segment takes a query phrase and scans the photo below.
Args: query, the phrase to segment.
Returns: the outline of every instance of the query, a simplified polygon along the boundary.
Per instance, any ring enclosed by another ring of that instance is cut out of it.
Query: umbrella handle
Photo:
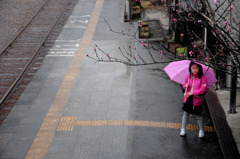
[[[186,87],[185,90],[184,96],[187,97],[188,97],[187,93],[186,95],[188,87]]]
[[[185,91],[184,96],[188,98],[188,97],[187,93],[186,95],[187,91],[189,85],[185,88]],[[188,79],[188,83],[186,84],[189,84],[189,81],[191,77],[191,73]]]

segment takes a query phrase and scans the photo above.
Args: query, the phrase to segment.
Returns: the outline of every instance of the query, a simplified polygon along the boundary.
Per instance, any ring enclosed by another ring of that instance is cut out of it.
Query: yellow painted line
[[[63,116],[59,125],[57,131],[73,131],[74,128],[72,127],[77,126],[133,126],[152,127],[162,128],[177,129],[181,129],[182,125],[183,124],[177,123],[162,122],[154,121],[147,121],[129,120],[111,120],[109,121],[105,120],[87,121],[76,121],[76,116],[72,117]],[[192,125],[190,124],[186,126],[187,131],[188,130],[199,130],[199,129],[198,125]],[[215,131],[213,126],[205,126],[204,128],[206,132],[213,132]],[[66,122],[67,120],[71,119],[71,121],[70,122]]]
[[[97,0],[90,18],[88,25],[84,34],[82,40],[79,45],[79,47],[74,57],[66,75],[53,102],[50,108],[48,113],[45,118],[41,127],[26,157],[28,159],[43,159],[45,156],[51,143],[59,122],[62,116],[62,113],[67,104],[69,98],[72,90],[76,82],[76,80],[81,68],[82,62],[86,54],[86,52],[92,39],[101,11],[104,0]],[[63,130],[67,130],[71,131],[73,129],[73,125],[75,118],[71,119],[69,118],[62,122],[66,122],[61,124],[66,125]],[[70,124],[71,126],[67,126],[66,124]]]

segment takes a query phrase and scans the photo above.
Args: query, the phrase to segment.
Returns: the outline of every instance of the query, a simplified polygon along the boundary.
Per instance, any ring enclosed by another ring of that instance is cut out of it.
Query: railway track
[[[46,0],[40,8],[32,18],[26,23],[24,28],[19,31],[0,53],[0,126],[20,96],[23,91],[34,75],[40,66],[44,58],[48,51],[48,49],[54,42],[71,13],[73,9],[77,2],[77,0],[59,0],[56,4],[56,1],[52,0]]]

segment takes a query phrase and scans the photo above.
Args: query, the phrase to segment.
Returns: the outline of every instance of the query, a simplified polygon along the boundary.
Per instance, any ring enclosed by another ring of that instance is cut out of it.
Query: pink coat
[[[199,79],[197,73],[195,76],[193,91],[193,107],[198,106],[203,104],[204,100],[204,95],[207,89],[207,79],[204,75],[201,80]],[[184,84],[183,82],[183,87],[184,91],[186,89],[185,85],[188,83],[189,85],[187,91],[186,95],[187,94],[191,91],[193,80],[193,76],[192,74],[190,79],[189,76],[190,78],[190,74],[188,74],[186,78]],[[187,98],[185,95],[184,98],[184,104],[187,100]]]

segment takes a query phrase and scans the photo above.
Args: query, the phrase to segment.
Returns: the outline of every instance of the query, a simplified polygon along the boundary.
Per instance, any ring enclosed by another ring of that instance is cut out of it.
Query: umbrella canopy
[[[175,61],[168,64],[164,69],[165,72],[167,73],[171,80],[172,80],[178,83],[183,84],[186,77],[189,73],[189,65],[191,61],[189,60],[182,60],[180,61]],[[207,79],[207,83],[208,81],[207,87],[210,88],[213,84],[217,82],[217,80],[214,74],[211,69],[207,66],[203,64],[197,62],[197,61],[193,61],[196,63],[202,66],[203,70],[203,74]]]

